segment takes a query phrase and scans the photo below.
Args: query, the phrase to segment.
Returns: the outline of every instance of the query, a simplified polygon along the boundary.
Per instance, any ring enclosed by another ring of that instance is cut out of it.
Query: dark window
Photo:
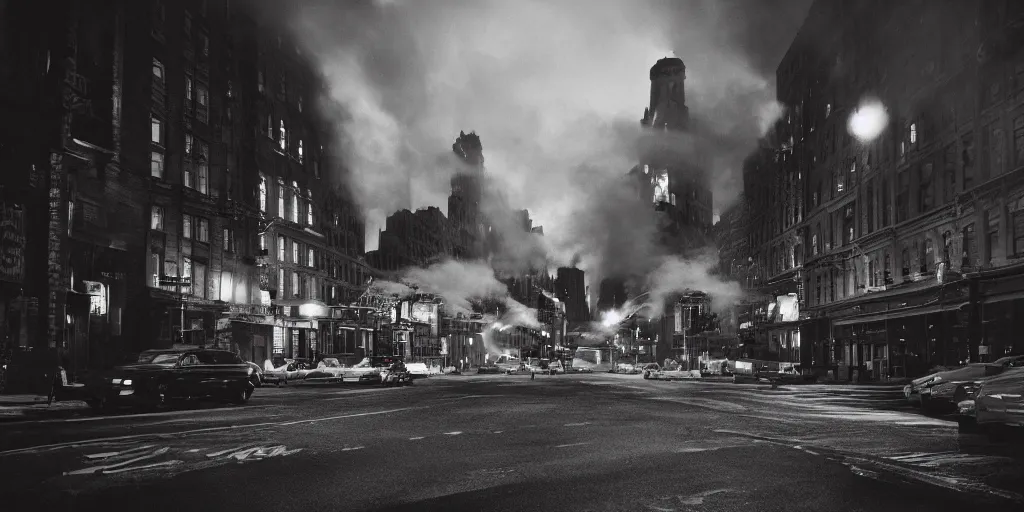
[[[975,173],[976,171],[974,163],[974,145],[972,135],[967,135],[962,140],[963,148],[961,154],[961,158],[963,169],[963,186],[962,190],[968,190],[974,186]]]
[[[954,145],[950,145],[945,148],[943,161],[944,167],[943,171],[945,176],[944,201],[948,203],[952,201],[957,192],[957,171],[956,150]]]
[[[897,178],[897,188],[896,203],[897,213],[896,222],[899,223],[908,219],[909,211],[908,207],[910,192],[909,172],[905,170],[900,172]]]
[[[918,191],[919,211],[923,213],[928,211],[934,207],[934,203],[933,164],[930,162],[921,164],[919,168],[919,187]]]

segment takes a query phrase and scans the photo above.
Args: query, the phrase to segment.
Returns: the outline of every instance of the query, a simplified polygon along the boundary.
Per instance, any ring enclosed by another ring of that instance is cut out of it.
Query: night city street
[[[16,512],[650,511],[655,512],[1024,511],[1024,0],[0,0],[0,510]]]
[[[13,510],[252,510],[273,503],[273,510],[678,510],[947,510],[984,505],[986,510],[1011,510],[1021,505],[1019,482],[1024,474],[1024,447],[958,434],[954,421],[923,416],[906,406],[892,388],[864,386],[798,386],[776,389],[761,385],[646,381],[635,375],[595,374],[576,376],[437,376],[400,389],[372,386],[260,388],[248,406],[108,416],[38,416],[0,423],[0,469],[3,473],[3,502]]]

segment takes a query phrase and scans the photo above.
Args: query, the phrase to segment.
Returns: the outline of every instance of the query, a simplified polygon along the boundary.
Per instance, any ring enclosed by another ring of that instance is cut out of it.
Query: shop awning
[[[844,318],[833,322],[834,326],[852,325],[864,323],[868,323],[906,317],[917,316],[941,312],[957,310],[968,305],[970,302],[961,302],[963,303],[940,304],[925,306],[916,306],[891,310],[881,313]]]

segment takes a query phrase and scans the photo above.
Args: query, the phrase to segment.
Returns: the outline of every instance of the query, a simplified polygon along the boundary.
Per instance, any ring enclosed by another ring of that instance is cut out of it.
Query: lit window
[[[285,272],[283,268],[279,268],[278,275],[278,280],[277,284],[279,296],[283,297],[285,293]]]
[[[300,244],[296,243],[297,242],[292,241],[292,263],[299,263],[300,259]]]
[[[267,209],[267,182],[265,177],[261,176],[259,186],[259,203],[260,211],[265,213]]]
[[[304,153],[303,142],[300,138],[298,141],[297,148],[297,154],[299,162],[302,163],[304,160]]]
[[[308,252],[308,256],[307,265],[311,267],[315,267],[315,256],[314,249],[309,247]]]
[[[292,283],[291,288],[294,296],[298,296],[300,288],[299,281],[299,274],[296,272],[292,272]]]
[[[201,242],[208,243],[209,241],[209,220],[201,218],[198,221],[198,226],[199,230],[196,238]]]
[[[157,178],[163,179],[164,175],[164,156],[161,152],[152,151],[151,154],[151,176]]]
[[[155,117],[151,116],[151,142],[162,145],[162,138],[163,128],[162,121]]]
[[[299,198],[297,193],[291,193],[291,222],[299,222]]]
[[[307,225],[312,226],[314,225],[314,206],[311,201],[307,203]]]
[[[182,236],[187,239],[193,238],[193,218],[189,215],[183,215],[182,220]]]
[[[189,76],[185,76],[185,93],[186,103],[191,103],[193,98],[193,87],[194,89],[193,79]],[[186,105],[186,107],[190,107],[190,105]]]
[[[223,250],[226,252],[234,252],[234,242],[233,231],[228,228],[223,228]]]
[[[282,236],[278,236],[278,261],[285,261],[286,255],[286,239]]]
[[[826,118],[830,116],[831,112],[831,105],[830,103],[826,105],[826,109],[825,114]]]
[[[917,132],[916,123],[912,123],[910,126],[910,143],[914,145],[917,141]]]
[[[191,158],[194,148],[194,138],[192,134],[186,133],[184,141],[184,153],[186,157]]]
[[[282,151],[286,150],[287,146],[286,130],[284,121],[280,120],[279,124],[278,143]]]
[[[164,230],[164,207],[155,205],[151,207],[151,229],[156,230]]]
[[[285,198],[286,190],[284,187],[283,183],[279,182],[278,187],[278,207],[277,216],[284,219],[286,210],[285,207]]]
[[[208,88],[204,85],[196,85],[197,100],[198,104],[202,106],[208,106]]]
[[[153,81],[154,85],[165,86],[165,70],[164,66],[161,61],[157,59],[153,59],[152,68]]]

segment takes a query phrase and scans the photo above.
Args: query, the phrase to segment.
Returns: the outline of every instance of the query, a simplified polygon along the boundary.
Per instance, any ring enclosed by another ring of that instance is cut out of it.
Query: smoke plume
[[[545,237],[528,237],[513,223],[494,222],[504,236],[524,236],[519,243],[510,243],[494,266],[512,271],[545,263],[564,265],[578,259],[594,288],[601,277],[622,277],[641,287],[660,277],[651,271],[666,261],[658,248],[658,227],[649,198],[632,197],[620,179],[635,163],[644,136],[637,125],[649,98],[649,68],[657,59],[675,54],[687,65],[686,97],[696,129],[678,141],[684,158],[708,172],[717,210],[730,205],[740,192],[741,162],[781,111],[774,98],[773,71],[791,38],[778,36],[795,31],[810,0],[748,2],[739,0],[559,1],[524,0],[432,1],[391,0],[340,2],[306,0],[293,5],[287,16],[305,51],[318,61],[329,83],[324,103],[340,105],[335,121],[344,158],[344,175],[367,218],[367,250],[377,248],[377,232],[386,216],[398,209],[435,205],[446,211],[450,177],[457,167],[450,152],[452,139],[462,130],[474,130],[483,138],[489,189],[500,192],[514,208],[529,208],[536,224],[545,226]],[[422,271],[410,273],[439,289],[452,286]],[[497,294],[492,275],[480,291]],[[465,300],[450,299],[452,307],[467,307]]]

